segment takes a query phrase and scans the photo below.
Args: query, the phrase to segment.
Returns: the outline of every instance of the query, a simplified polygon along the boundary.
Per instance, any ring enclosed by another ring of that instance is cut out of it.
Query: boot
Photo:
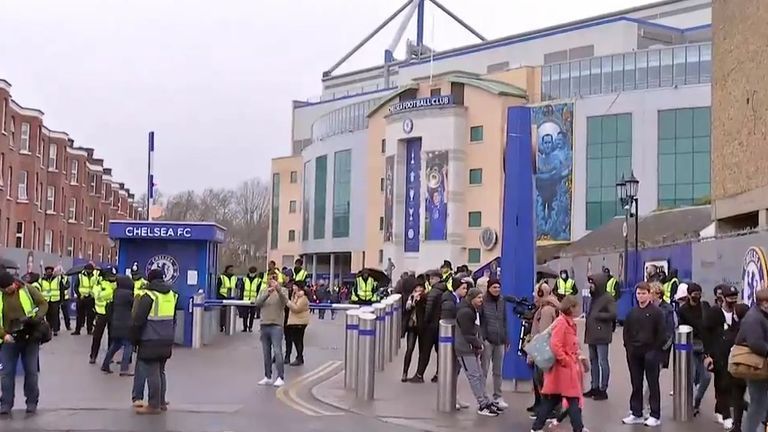
[[[599,390],[594,388],[591,389],[583,394],[583,396],[587,398],[591,398],[595,396],[595,394],[597,394]]]
[[[290,363],[290,366],[300,366],[304,364],[304,361],[302,357],[297,357],[294,361]]]

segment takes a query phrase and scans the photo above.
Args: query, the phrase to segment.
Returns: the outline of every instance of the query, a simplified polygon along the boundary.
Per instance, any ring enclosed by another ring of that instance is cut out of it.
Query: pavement
[[[472,406],[472,408],[449,414],[438,413],[436,407],[437,385],[427,382],[423,384],[401,383],[404,345],[399,356],[375,377],[375,400],[370,402],[356,400],[353,392],[344,389],[343,372],[311,389],[313,396],[331,406],[396,425],[405,426],[424,431],[443,432],[463,430],[471,430],[478,432],[502,430],[520,432],[529,431],[532,423],[524,409],[532,404],[533,396],[528,383],[521,383],[516,392],[512,382],[504,382],[504,398],[510,406],[503,414],[495,418],[482,417],[475,414],[476,405],[465,376],[460,374],[458,384],[458,399]],[[620,329],[614,333],[614,341],[610,350],[611,375],[609,389],[609,399],[605,401],[586,400],[583,413],[585,426],[593,432],[629,432],[650,430],[643,426],[629,426],[621,424],[621,419],[628,414],[628,403],[630,391],[629,376],[622,344],[622,334]],[[663,371],[662,376],[662,426],[653,430],[664,432],[706,432],[723,431],[722,426],[714,422],[713,383],[702,406],[702,415],[687,423],[675,423],[672,418],[672,380],[671,371]],[[434,353],[425,377],[429,379],[434,375],[435,359]],[[564,424],[553,430],[570,431],[571,426]],[[415,352],[410,374],[415,370],[417,354]]]
[[[97,365],[88,365],[88,356],[91,338],[85,335],[75,336],[63,332],[41,350],[40,396],[39,413],[31,417],[25,416],[22,377],[17,380],[16,403],[12,418],[0,420],[0,431],[49,432],[74,432],[97,431],[120,432],[251,432],[265,426],[284,432],[346,430],[363,427],[367,432],[412,432],[413,428],[397,427],[375,419],[336,409],[315,401],[311,404],[300,401],[301,395],[308,395],[310,386],[336,373],[342,366],[338,360],[343,359],[343,323],[339,320],[318,321],[313,315],[313,322],[307,330],[304,367],[286,367],[286,386],[280,389],[256,385],[264,375],[258,329],[253,333],[238,333],[232,337],[220,336],[212,345],[196,350],[177,347],[167,367],[169,412],[158,416],[137,416],[130,407],[132,378],[103,374]],[[106,348],[103,343],[100,361]]]

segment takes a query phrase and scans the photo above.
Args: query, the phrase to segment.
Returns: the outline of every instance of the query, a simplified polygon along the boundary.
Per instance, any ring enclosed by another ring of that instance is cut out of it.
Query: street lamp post
[[[638,216],[639,202],[638,197],[639,181],[631,171],[630,177],[625,179],[623,175],[620,181],[616,183],[616,187],[618,199],[625,213],[625,219],[622,231],[624,238],[624,273],[623,275],[625,287],[629,282],[628,258],[629,246],[629,242],[628,225],[630,216],[634,218],[635,226],[635,241],[634,245],[635,257],[635,268],[638,269],[639,251],[639,221]]]

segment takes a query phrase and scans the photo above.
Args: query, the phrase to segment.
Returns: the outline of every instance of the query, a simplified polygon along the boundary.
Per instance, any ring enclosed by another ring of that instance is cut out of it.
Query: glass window
[[[590,67],[591,71],[590,80],[590,94],[601,94],[601,62],[599,58],[594,58],[590,60]]]
[[[296,235],[295,230],[289,230],[288,233],[288,242],[295,242],[296,238]]]
[[[579,62],[572,62],[570,65],[570,75],[571,79],[570,84],[570,96],[573,97],[577,96],[579,94],[580,78],[581,80],[580,67]]]
[[[686,73],[685,84],[699,84],[699,46],[690,46],[686,48]]]
[[[613,73],[612,92],[618,92],[622,91],[623,87],[623,69],[624,57],[621,55],[614,55],[613,58]]]
[[[470,142],[479,142],[483,141],[483,126],[472,126],[470,129]]]
[[[674,76],[673,81],[674,85],[684,85],[686,82],[686,47],[676,47],[673,51],[674,72]]]
[[[303,193],[302,198],[303,202],[302,221],[302,240],[305,241],[309,240],[310,212],[311,182],[308,181],[311,168],[311,160],[304,163],[303,181]]]
[[[612,60],[610,56],[602,57],[602,93],[612,93]]]
[[[290,174],[290,183],[293,184],[297,183],[298,179],[298,176],[297,171],[291,171]]]
[[[351,150],[345,150],[334,153],[333,208],[333,238],[348,237],[350,230],[350,209],[351,187]]]
[[[482,213],[478,211],[470,211],[472,212],[468,212],[468,226],[472,228],[478,228],[482,226]]]
[[[580,63],[580,84],[579,95],[590,95],[590,60],[582,60]]]
[[[468,248],[467,251],[467,263],[470,264],[476,264],[481,262],[481,258],[482,254],[480,249],[478,248]]]
[[[482,184],[483,174],[483,170],[480,168],[469,169],[469,184],[472,185],[478,185]]]
[[[556,64],[551,66],[551,84],[550,93],[551,99],[559,99],[560,95],[560,64]]]
[[[275,250],[278,246],[279,229],[279,206],[280,184],[280,177],[279,173],[273,173],[272,180],[272,200],[271,204],[272,208],[271,215],[271,229],[270,248]]]
[[[660,87],[667,87],[672,86],[673,80],[673,49],[665,49],[661,51],[661,70]]]
[[[611,115],[591,117],[587,117],[587,166],[586,229],[594,230],[622,212],[618,203],[614,185],[623,175],[628,176],[631,170],[632,142],[632,114]]]
[[[711,44],[700,45],[699,56],[700,61],[699,63],[699,67],[700,83],[709,83],[711,80],[712,56],[711,48]]]
[[[313,239],[325,239],[326,206],[327,184],[327,155],[316,157],[315,165],[314,200]]]
[[[560,71],[560,89],[559,93],[561,98],[567,98],[571,92],[569,91],[570,85],[570,70],[567,64],[562,64]]]
[[[635,90],[635,77],[636,73],[635,66],[635,53],[628,53],[624,55],[624,90]]]
[[[660,51],[656,50],[651,50],[653,51],[648,51],[648,88],[658,88],[660,85],[660,78],[661,74],[660,69]]]
[[[644,51],[636,52],[636,89],[643,89],[647,88],[648,82],[648,52]]]
[[[545,100],[550,100],[551,96],[550,95],[551,89],[550,91],[551,79],[551,66],[543,66],[542,69],[542,100],[547,101]]]
[[[297,201],[295,200],[291,200],[289,203],[289,213],[296,213],[297,209]]]
[[[711,150],[710,145],[710,107],[659,111],[658,190],[658,207],[668,208],[709,203],[711,186],[710,171]]]

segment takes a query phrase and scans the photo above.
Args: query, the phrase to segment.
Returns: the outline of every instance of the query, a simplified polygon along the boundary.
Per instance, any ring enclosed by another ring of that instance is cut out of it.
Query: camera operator
[[[31,414],[36,413],[39,398],[38,375],[40,345],[44,338],[43,320],[49,307],[42,294],[35,287],[24,285],[8,272],[3,269],[0,274],[0,332],[2,343],[0,347],[0,361],[3,365],[0,385],[2,392],[0,399],[0,416],[9,416],[15,400],[15,377],[18,360],[21,358],[25,374],[24,389],[26,400],[26,413]]]

